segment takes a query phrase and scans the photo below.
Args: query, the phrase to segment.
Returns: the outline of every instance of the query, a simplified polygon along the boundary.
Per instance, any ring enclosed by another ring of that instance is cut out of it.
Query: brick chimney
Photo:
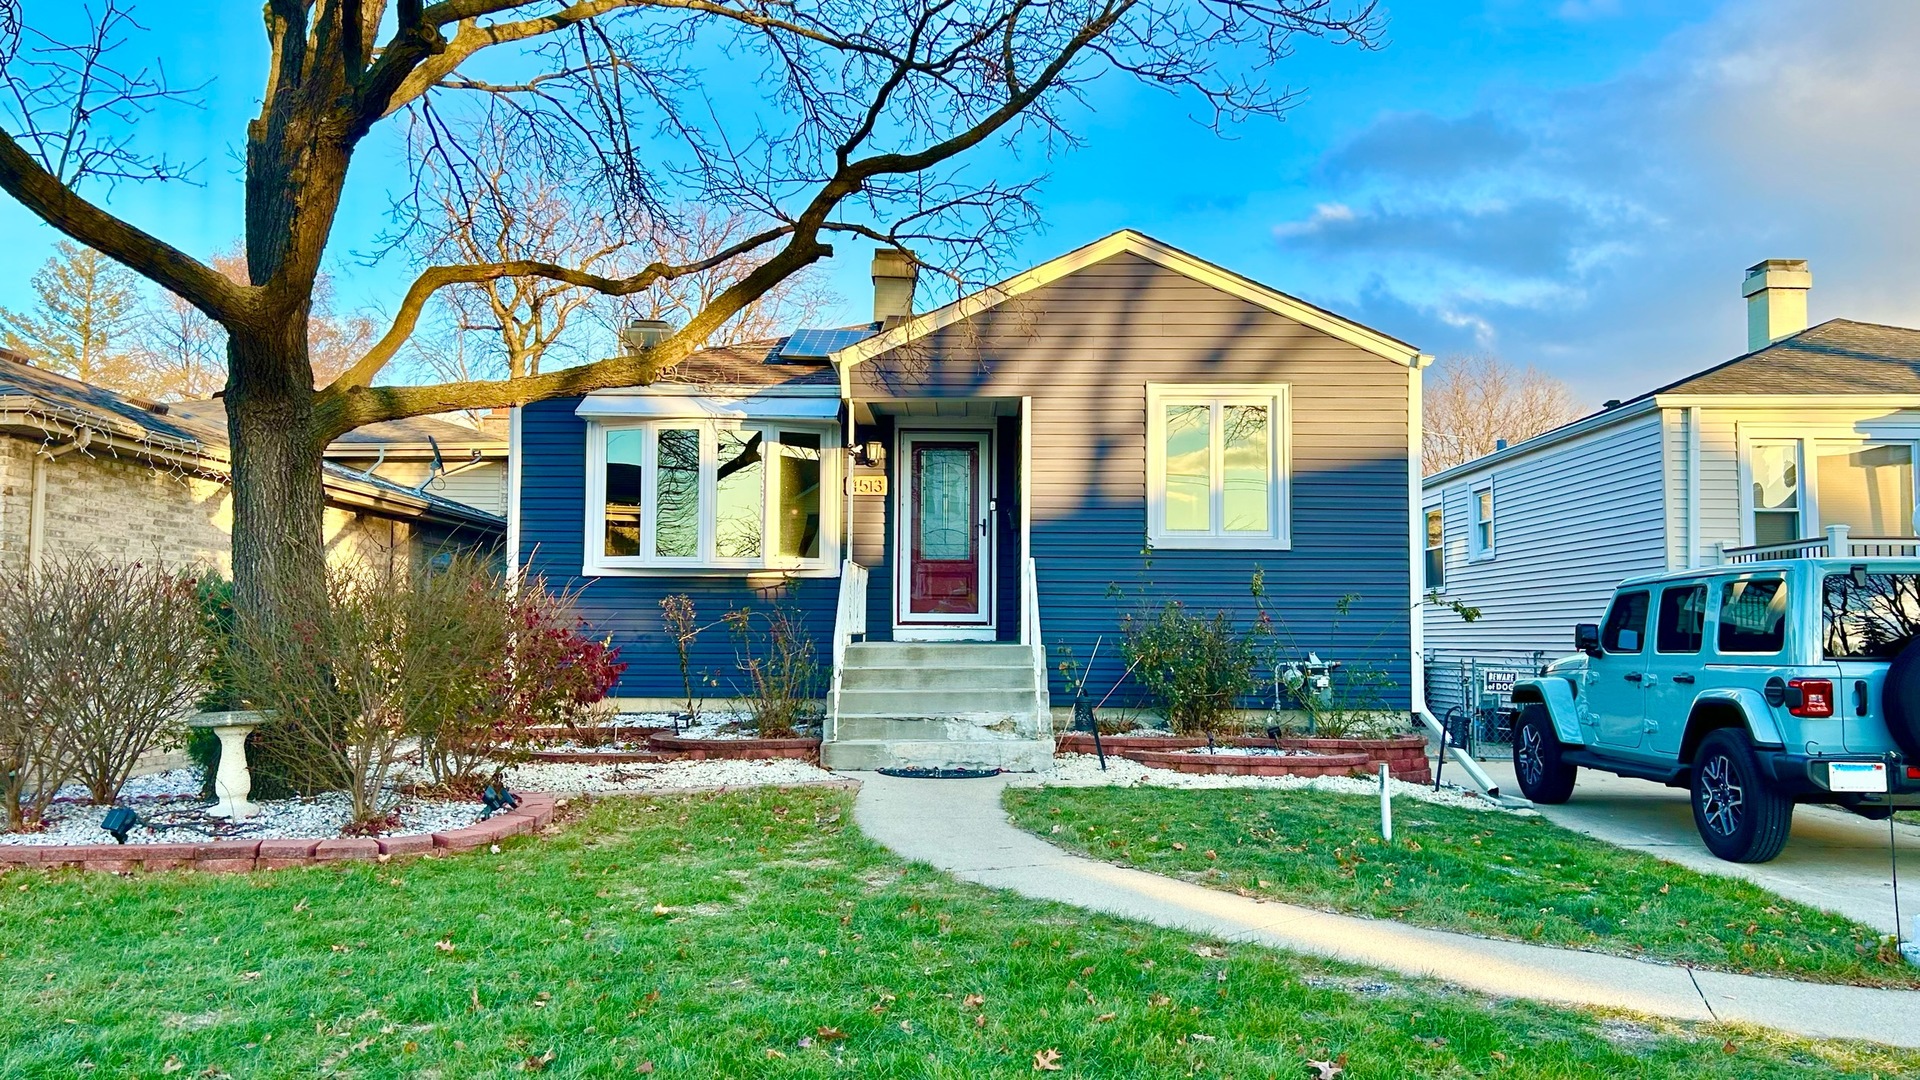
[[[1749,352],[1758,350],[1782,338],[1806,329],[1808,325],[1807,294],[1812,282],[1807,260],[1795,259],[1768,259],[1748,268],[1742,290],[1747,302]]]
[[[871,273],[874,290],[874,321],[882,324],[883,329],[911,317],[914,313],[914,296],[917,279],[917,265],[908,253],[893,249],[882,249],[875,252],[872,262]]]

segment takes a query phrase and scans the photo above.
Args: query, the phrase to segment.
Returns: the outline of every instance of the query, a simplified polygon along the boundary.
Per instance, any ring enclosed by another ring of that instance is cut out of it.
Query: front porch
[[[1029,771],[1048,769],[1053,752],[1046,656],[1040,632],[1027,480],[1031,451],[1029,398],[917,399],[889,398],[850,401],[847,436],[854,462],[846,508],[847,559],[843,562],[834,631],[832,676],[822,748],[823,762],[832,768],[987,767]]]

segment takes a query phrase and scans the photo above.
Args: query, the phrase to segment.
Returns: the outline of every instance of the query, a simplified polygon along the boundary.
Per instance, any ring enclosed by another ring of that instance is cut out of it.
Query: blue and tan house
[[[1121,231],[942,307],[916,313],[914,264],[895,251],[875,256],[872,323],[700,351],[651,384],[541,402],[515,411],[511,423],[509,546],[519,569],[577,589],[584,616],[619,644],[628,666],[617,693],[630,709],[669,709],[683,694],[678,652],[662,621],[661,599],[683,594],[706,625],[730,610],[785,611],[811,640],[823,670],[825,763],[844,768],[923,764],[1044,768],[1051,759],[1054,704],[1068,706],[1070,655],[1094,697],[1138,698],[1119,647],[1123,617],[1176,600],[1201,615],[1223,610],[1245,631],[1266,612],[1279,645],[1384,673],[1391,708],[1412,708],[1417,690],[1419,374],[1428,359],[1411,346],[1132,231]],[[708,697],[743,693],[735,640],[711,624],[692,644],[691,667]]]

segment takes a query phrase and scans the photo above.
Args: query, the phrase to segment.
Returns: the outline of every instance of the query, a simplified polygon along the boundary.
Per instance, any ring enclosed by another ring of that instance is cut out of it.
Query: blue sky
[[[1745,325],[1738,289],[1742,268],[1765,257],[1810,258],[1815,277],[1811,315],[1920,325],[1920,213],[1911,190],[1920,162],[1920,5],[1904,0],[1752,0],[1720,4],[1658,0],[1389,0],[1385,47],[1373,52],[1309,43],[1273,76],[1305,91],[1286,123],[1247,123],[1222,140],[1186,119],[1191,105],[1117,78],[1099,84],[1077,122],[1086,144],[1051,161],[996,155],[981,165],[1007,178],[1050,173],[1040,198],[1046,229],[1024,241],[1008,273],[1121,227],[1132,227],[1445,356],[1480,350],[1565,377],[1587,403],[1628,395],[1741,352]],[[205,109],[160,112],[141,122],[140,140],[201,164],[199,187],[120,187],[111,206],[190,251],[207,254],[232,242],[241,227],[235,154],[265,66],[258,4],[149,2],[140,9],[155,29],[129,47],[162,58],[176,83],[208,81]],[[380,230],[396,169],[377,147],[357,161],[331,259],[342,303],[389,309],[410,269],[394,258],[368,268],[355,260]],[[54,235],[15,205],[0,201],[0,238],[16,256],[0,281],[0,305],[18,307]],[[864,306],[867,250],[844,244],[829,272],[851,318]]]

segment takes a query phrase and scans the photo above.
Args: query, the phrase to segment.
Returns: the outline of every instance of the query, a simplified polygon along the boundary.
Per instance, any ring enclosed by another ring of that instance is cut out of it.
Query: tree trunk
[[[227,409],[232,458],[234,509],[232,552],[235,611],[241,619],[276,621],[303,603],[320,600],[325,590],[323,442],[313,437],[314,390],[308,357],[305,311],[270,333],[230,333]]]

